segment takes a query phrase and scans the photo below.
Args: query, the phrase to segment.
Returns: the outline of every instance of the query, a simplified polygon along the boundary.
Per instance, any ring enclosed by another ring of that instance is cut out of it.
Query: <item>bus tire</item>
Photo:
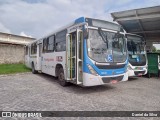
[[[63,68],[60,68],[59,71],[58,78],[60,85],[64,87],[69,85],[69,83],[65,80],[64,76],[64,72]]]
[[[34,63],[32,63],[32,73],[34,74],[38,73],[37,72],[35,69]]]

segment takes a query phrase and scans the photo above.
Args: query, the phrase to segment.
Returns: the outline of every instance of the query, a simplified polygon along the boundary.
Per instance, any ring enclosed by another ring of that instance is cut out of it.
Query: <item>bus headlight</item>
[[[97,72],[93,69],[91,65],[87,64],[89,71],[90,69],[91,74],[98,76]]]

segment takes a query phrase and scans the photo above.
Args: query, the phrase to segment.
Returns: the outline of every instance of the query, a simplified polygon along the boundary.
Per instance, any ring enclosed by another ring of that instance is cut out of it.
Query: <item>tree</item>
[[[160,49],[159,49],[155,51],[158,53],[160,53]]]
[[[155,46],[152,46],[152,52],[156,52],[157,51]]]

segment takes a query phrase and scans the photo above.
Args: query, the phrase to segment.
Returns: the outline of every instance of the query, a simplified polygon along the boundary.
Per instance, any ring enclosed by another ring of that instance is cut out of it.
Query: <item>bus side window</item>
[[[45,53],[47,49],[47,39],[45,39],[47,38],[43,39],[43,53]]]
[[[28,55],[28,46],[26,46],[25,49],[25,55]]]
[[[29,53],[29,57],[31,54],[31,50],[29,45],[28,47],[29,51],[28,49]]]
[[[55,35],[51,36],[48,38],[47,39],[47,52],[53,52],[54,50],[54,36]]]
[[[36,43],[33,43],[31,46],[31,54],[36,54],[37,52],[37,47]]]
[[[60,52],[61,51],[65,51],[66,49],[66,36],[67,30],[64,30],[60,32],[59,31],[56,35],[55,44],[55,51]]]
[[[51,36],[47,38],[44,38],[43,41],[43,53],[52,52],[54,51],[55,47],[54,48],[55,44],[54,46],[55,42],[54,43],[55,39],[54,41],[55,37],[54,35]]]

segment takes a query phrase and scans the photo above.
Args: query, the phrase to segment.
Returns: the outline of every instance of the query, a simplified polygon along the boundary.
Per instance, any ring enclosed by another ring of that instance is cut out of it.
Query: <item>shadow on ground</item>
[[[50,83],[55,85],[62,89],[64,89],[66,91],[72,93],[70,92],[74,93],[73,92],[77,94],[87,94],[97,92],[102,92],[114,89],[116,88],[110,84],[96,86],[86,87],[79,86],[71,83],[69,86],[63,87],[60,85],[58,79],[55,77],[42,73],[43,74],[38,74],[36,75],[42,78],[45,80],[50,82]]]
[[[134,81],[139,79],[139,77],[130,77],[129,76],[128,81]]]

